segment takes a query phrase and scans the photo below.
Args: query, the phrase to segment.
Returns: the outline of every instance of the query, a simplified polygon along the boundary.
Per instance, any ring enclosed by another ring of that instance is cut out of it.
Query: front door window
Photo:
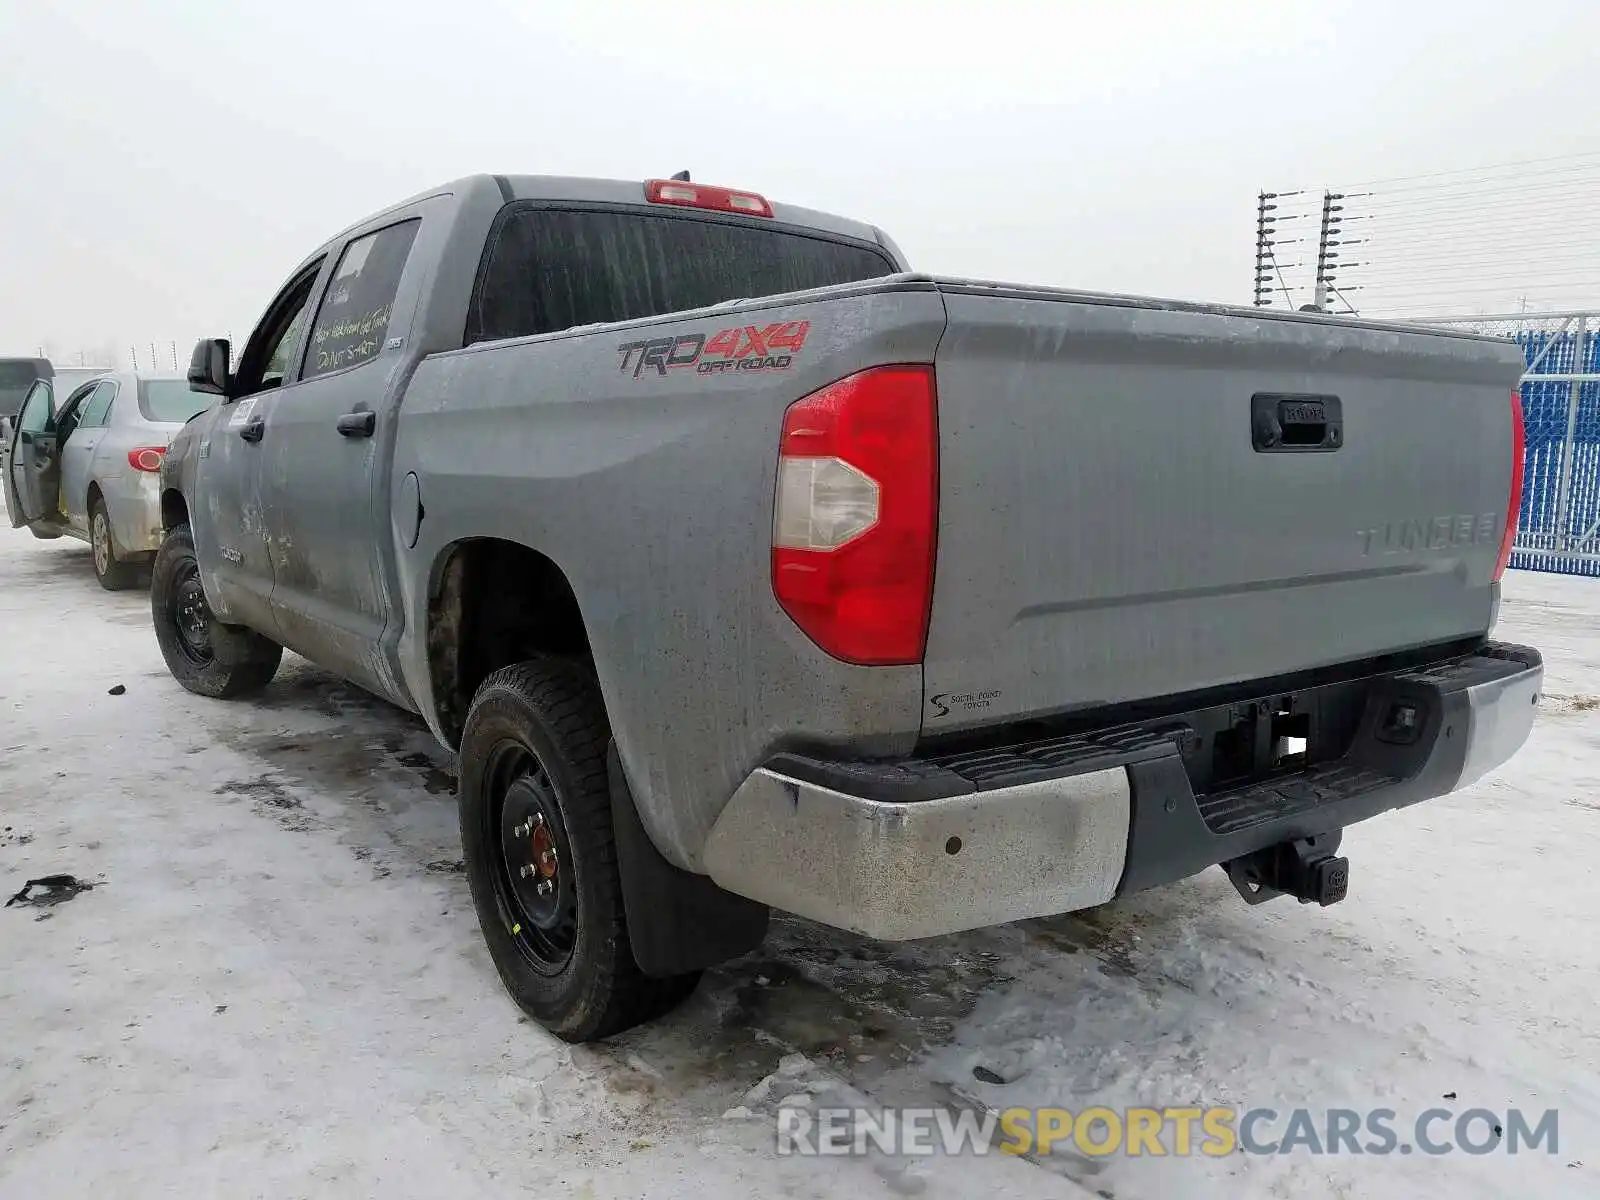
[[[25,399],[17,419],[17,432],[40,435],[49,431],[54,413],[52,391],[50,384],[44,381],[37,381]]]

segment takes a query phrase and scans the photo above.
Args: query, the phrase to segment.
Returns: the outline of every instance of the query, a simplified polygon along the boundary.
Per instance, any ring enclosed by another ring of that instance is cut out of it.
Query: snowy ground
[[[145,593],[104,594],[92,580],[87,547],[0,530],[0,886],[8,895],[30,877],[68,871],[97,885],[63,905],[0,910],[0,1196],[501,1196],[853,1196],[1370,1197],[1596,1196],[1600,1185],[1600,582],[1514,575],[1500,633],[1546,651],[1550,696],[1527,750],[1498,779],[1350,831],[1351,899],[1326,911],[1282,901],[1249,909],[1217,872],[1101,910],[894,949],[785,919],[760,952],[712,973],[679,1014],[599,1048],[567,1048],[525,1021],[502,993],[477,932],[460,863],[446,760],[419,723],[292,658],[262,701],[223,705],[187,695],[168,678],[151,635]],[[912,1166],[777,1157],[770,1102],[794,1088],[826,1086],[887,1102],[1046,1105],[1218,1104],[1257,1107],[1560,1109],[1560,1155],[1177,1159],[971,1158]]]

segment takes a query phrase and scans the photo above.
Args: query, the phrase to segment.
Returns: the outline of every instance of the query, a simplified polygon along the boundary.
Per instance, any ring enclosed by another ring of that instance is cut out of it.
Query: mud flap
[[[753,950],[765,939],[769,918],[768,907],[721,889],[709,877],[685,871],[664,860],[641,824],[614,741],[608,746],[607,763],[614,834],[631,947],[640,970],[650,977],[666,977],[704,969]]]
[[[255,633],[246,627],[226,624],[213,619],[211,631],[211,641],[213,654],[217,662],[224,666],[238,666],[250,661],[254,648]]]

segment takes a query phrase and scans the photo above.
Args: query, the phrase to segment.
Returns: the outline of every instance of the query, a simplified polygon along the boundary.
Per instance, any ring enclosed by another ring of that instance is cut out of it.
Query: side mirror
[[[226,339],[211,338],[198,341],[193,351],[187,375],[189,386],[192,391],[227,397],[230,380],[230,342]]]

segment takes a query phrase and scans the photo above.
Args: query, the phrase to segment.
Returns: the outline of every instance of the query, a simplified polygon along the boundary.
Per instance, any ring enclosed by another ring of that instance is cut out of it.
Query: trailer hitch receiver
[[[1295,896],[1302,903],[1316,903],[1325,907],[1343,900],[1348,892],[1349,862],[1336,854],[1342,834],[1336,832],[1274,845],[1222,864],[1229,878],[1246,902],[1254,905],[1284,894]]]

